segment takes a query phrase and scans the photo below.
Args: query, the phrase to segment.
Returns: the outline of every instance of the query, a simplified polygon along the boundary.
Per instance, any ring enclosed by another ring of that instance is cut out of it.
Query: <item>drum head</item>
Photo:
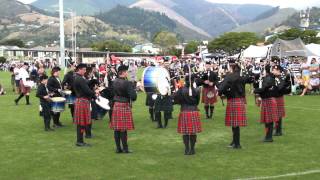
[[[64,102],[67,100],[65,98],[61,97],[55,97],[51,99],[53,102]]]
[[[98,105],[102,108],[106,110],[110,110],[109,101],[109,100],[100,96],[96,99],[95,103],[96,101],[97,105]]]
[[[158,80],[157,84],[157,88],[160,94],[163,95],[167,95],[169,93],[170,89],[170,85],[167,79],[162,78]]]
[[[66,90],[62,92],[67,95],[71,95],[73,93],[69,90]]]

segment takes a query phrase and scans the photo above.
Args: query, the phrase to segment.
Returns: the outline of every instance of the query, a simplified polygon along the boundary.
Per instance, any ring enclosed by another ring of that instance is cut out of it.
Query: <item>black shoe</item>
[[[233,147],[231,148],[236,149],[241,149],[242,148],[241,145],[233,145]]]
[[[18,106],[18,102],[16,98],[14,101],[16,106],[17,104]]]
[[[189,153],[189,155],[194,155],[195,154],[195,150],[193,149],[191,149]]]
[[[123,153],[122,149],[118,149],[117,148],[116,153],[120,154],[118,153]]]
[[[231,148],[233,148],[234,144],[235,146],[234,142],[232,142],[226,147]]]
[[[273,142],[273,139],[264,139],[263,142]]]
[[[281,132],[278,132],[274,133],[274,136],[282,136],[282,133]]]
[[[85,138],[90,139],[94,136],[91,135],[85,135]]]
[[[132,151],[128,150],[123,150],[123,153],[129,154],[130,153],[134,153]]]
[[[81,143],[77,142],[76,145],[76,146],[81,147],[90,147],[92,145],[85,143]]]
[[[162,129],[164,127],[162,126],[157,126],[157,129]]]

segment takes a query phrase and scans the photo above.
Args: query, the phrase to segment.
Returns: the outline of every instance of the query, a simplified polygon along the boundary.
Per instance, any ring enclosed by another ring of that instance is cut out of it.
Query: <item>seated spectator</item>
[[[316,90],[319,90],[320,82],[318,74],[316,72],[312,72],[312,73],[308,89],[312,91]]]
[[[314,72],[318,73],[319,71],[319,65],[316,60],[315,58],[312,58],[310,66],[310,71],[311,73]]]

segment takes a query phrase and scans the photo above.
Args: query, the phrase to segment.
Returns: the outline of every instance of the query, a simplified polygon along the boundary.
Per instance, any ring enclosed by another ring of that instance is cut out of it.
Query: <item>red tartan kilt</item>
[[[260,121],[261,123],[265,123],[278,122],[279,120],[278,110],[276,98],[272,97],[273,98],[262,99],[261,106],[261,117]]]
[[[227,101],[226,113],[225,118],[225,125],[227,126],[238,127],[236,126],[242,127],[247,126],[246,106],[246,99],[244,98],[229,98]]]
[[[278,110],[278,114],[280,118],[284,118],[286,115],[285,111],[284,96],[282,96],[277,98],[276,98]]]
[[[214,87],[202,88],[202,103],[207,104],[213,104],[217,102],[217,94],[215,86]],[[207,96],[209,92],[213,93],[215,95],[211,98],[207,98],[209,97]]]
[[[20,85],[20,89],[21,93],[25,94],[23,95],[30,93],[31,89],[32,88],[24,86],[23,82],[21,79],[19,85]]]
[[[90,105],[90,101],[88,99],[84,98],[76,98],[74,110],[74,124],[76,124],[82,126],[90,125],[91,123],[91,116]]]
[[[129,103],[125,103],[115,102],[113,107],[112,116],[109,126],[110,128],[114,130],[121,131],[134,130],[134,126],[131,108]]]
[[[202,132],[201,122],[200,119],[200,115],[199,111],[184,111],[179,114],[177,133],[190,135]]]

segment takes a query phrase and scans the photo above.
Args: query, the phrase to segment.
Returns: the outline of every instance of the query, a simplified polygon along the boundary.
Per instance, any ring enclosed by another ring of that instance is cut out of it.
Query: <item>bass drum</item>
[[[165,68],[159,67],[147,67],[144,71],[142,77],[142,85],[144,89],[145,92],[151,93],[155,93],[163,95],[166,95],[171,93],[170,84],[170,77],[169,73]]]

